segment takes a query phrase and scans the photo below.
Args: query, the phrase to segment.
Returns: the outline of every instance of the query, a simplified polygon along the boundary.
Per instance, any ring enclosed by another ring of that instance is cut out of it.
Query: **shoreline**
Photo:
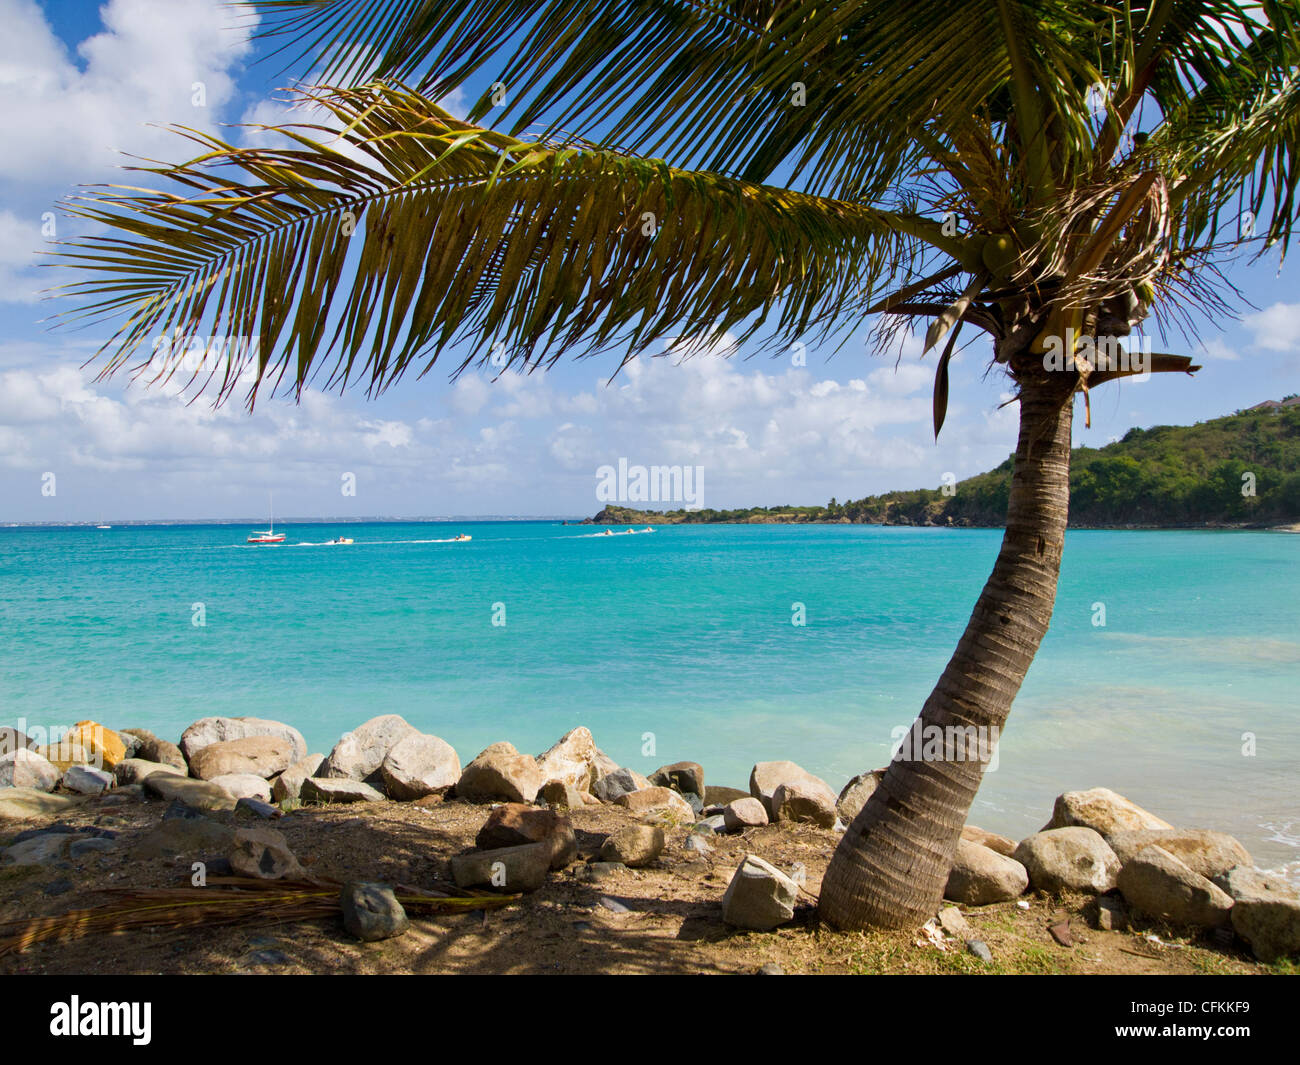
[[[615,919],[634,910],[607,891],[653,881],[652,895],[622,895],[679,927],[684,907],[728,934],[794,933],[805,965],[824,953],[815,911],[816,887],[838,840],[880,782],[883,770],[858,773],[836,795],[824,781],[789,761],[756,763],[747,788],[708,784],[703,765],[685,761],[664,765],[647,777],[610,759],[581,725],[534,758],[505,741],[492,744],[463,766],[451,746],[394,715],[382,715],[343,734],[327,756],[311,752],[295,727],[261,718],[200,718],[173,743],[140,728],[116,731],[86,720],[51,746],[8,731],[0,761],[10,787],[0,787],[0,908],[6,916],[24,907],[25,887],[61,869],[85,868],[81,891],[102,891],[93,868],[148,892],[161,876],[235,875],[232,889],[253,890],[263,880],[341,885],[342,900],[352,879],[395,884],[412,905],[434,905],[414,884],[441,884],[467,908],[518,906],[512,943],[542,920],[527,900],[564,899]],[[1105,943],[1112,968],[1088,968],[1102,953],[1055,971],[1147,971],[1121,959],[1124,943],[1153,930],[1188,952],[1157,971],[1181,971],[1193,952],[1208,952],[1202,966],[1238,964],[1252,952],[1267,965],[1300,955],[1300,894],[1255,866],[1247,850],[1227,833],[1178,827],[1106,788],[1058,794],[1046,826],[1017,842],[968,823],[958,844],[944,901],[915,944],[929,964],[951,965],[958,951],[962,971],[1023,971],[1044,913],[1071,913],[1051,934],[1058,947],[1071,951],[1080,935]],[[751,966],[755,955],[721,948],[709,954],[715,964]],[[84,940],[81,946],[51,946],[41,955],[84,965]],[[78,888],[64,877],[43,890],[57,901]],[[655,949],[682,958],[680,928]],[[983,936],[994,940],[1010,969],[1000,968]],[[882,946],[915,933],[880,933]],[[389,832],[403,839],[397,868]],[[1278,905],[1295,920],[1276,925]],[[0,964],[13,947],[0,939]]]

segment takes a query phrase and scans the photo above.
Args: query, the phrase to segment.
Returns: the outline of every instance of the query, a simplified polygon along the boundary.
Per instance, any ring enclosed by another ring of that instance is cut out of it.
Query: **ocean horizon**
[[[53,729],[90,717],[110,727],[142,727],[171,739],[201,716],[250,715],[285,721],[302,731],[312,750],[327,753],[342,733],[379,714],[394,713],[453,744],[463,763],[499,739],[536,754],[574,726],[586,725],[611,757],[643,773],[684,758],[702,763],[709,783],[745,787],[755,761],[791,758],[838,789],[854,774],[883,766],[900,731],[910,725],[956,643],[999,547],[1001,530],[854,525],[669,525],[650,534],[616,535],[554,519],[277,522],[284,545],[248,546],[238,521],[93,526],[9,525],[0,530],[5,667],[0,673],[0,724]],[[1078,788],[1108,786],[1179,826],[1220,828],[1240,838],[1259,864],[1300,883],[1300,734],[1294,685],[1300,658],[1300,581],[1294,536],[1257,531],[1070,530],[1052,627],[1027,677],[969,820],[1017,839],[1043,827],[1057,793]],[[353,545],[329,545],[344,523]]]

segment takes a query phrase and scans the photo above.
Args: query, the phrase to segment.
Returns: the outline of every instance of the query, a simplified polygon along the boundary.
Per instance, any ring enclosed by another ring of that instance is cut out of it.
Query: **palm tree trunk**
[[[1072,404],[1065,376],[1034,367],[1020,373],[1020,428],[1010,492],[1007,524],[999,556],[956,649],[918,718],[922,737],[955,735],[949,729],[974,726],[995,742],[1052,616],[1067,521]],[[941,900],[959,837],[982,777],[987,757],[961,758],[961,748],[936,758],[919,749],[905,750],[891,763],[882,781],[841,840],[821,885],[820,916],[840,929],[917,927],[933,916]]]

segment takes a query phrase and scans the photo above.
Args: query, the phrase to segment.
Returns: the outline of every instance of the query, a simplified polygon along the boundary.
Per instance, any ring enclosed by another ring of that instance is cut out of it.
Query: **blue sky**
[[[80,183],[114,180],[121,152],[166,159],[183,157],[187,147],[160,127],[173,123],[209,129],[243,121],[272,121],[285,114],[274,90],[290,80],[276,62],[256,62],[266,47],[250,38],[254,20],[219,0],[0,0],[0,323],[0,521],[247,517],[263,513],[270,490],[281,515],[591,514],[598,510],[596,469],[617,462],[703,466],[707,506],[826,502],[894,488],[937,486],[948,471],[962,478],[1001,462],[1015,445],[1015,407],[998,410],[1008,383],[986,369],[985,347],[972,345],[954,364],[949,418],[937,445],[929,429],[933,355],[919,361],[919,342],[906,344],[897,371],[892,357],[870,356],[867,321],[835,355],[810,347],[804,368],[790,358],[674,358],[640,360],[609,383],[617,355],[560,364],[547,374],[496,380],[469,373],[453,384],[441,368],[376,400],[312,391],[297,406],[287,399],[260,403],[256,415],[118,379],[99,383],[82,365],[104,333],[52,333],[42,321],[53,309],[36,294],[51,281],[52,271],[35,269],[50,211]],[[1197,322],[1208,351],[1176,335],[1153,347],[1196,355],[1205,367],[1199,375],[1106,386],[1094,394],[1092,430],[1077,420],[1076,442],[1099,446],[1135,426],[1199,421],[1300,390],[1300,303],[1294,263],[1280,270],[1276,254],[1256,264],[1238,263],[1228,274],[1251,301],[1240,321]],[[56,215],[58,238],[77,232],[70,220]],[[355,475],[356,495],[342,494],[346,473]]]

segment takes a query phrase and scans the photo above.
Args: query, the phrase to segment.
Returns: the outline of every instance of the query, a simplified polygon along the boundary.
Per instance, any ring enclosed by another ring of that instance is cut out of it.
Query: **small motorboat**
[[[453,538],[453,542],[466,542],[472,540],[472,536],[465,534],[459,534]]]
[[[615,535],[613,531],[607,528],[602,534],[606,536],[610,536]]]
[[[341,544],[353,544],[353,539],[349,538],[339,537],[326,542],[330,545]]]

